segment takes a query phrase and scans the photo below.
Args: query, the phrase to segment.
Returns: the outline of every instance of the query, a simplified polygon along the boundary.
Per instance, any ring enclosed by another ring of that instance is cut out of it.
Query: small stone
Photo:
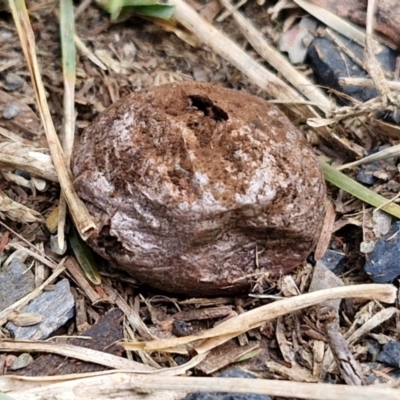
[[[400,222],[396,222],[392,227],[388,233],[378,239],[372,252],[364,267],[364,271],[369,275],[370,279],[376,283],[388,283],[400,276],[400,259],[399,255],[400,241]]]
[[[193,332],[191,325],[183,321],[179,321],[175,320],[173,322],[172,328],[172,332],[175,336],[179,337],[191,335]]]
[[[9,369],[13,371],[15,371],[24,368],[33,362],[33,357],[28,353],[23,353],[17,357],[12,364]]]
[[[373,232],[377,238],[387,234],[390,230],[392,223],[392,218],[390,215],[383,211],[379,210],[375,210],[373,213],[372,217],[373,225]]]
[[[66,252],[67,248],[67,244],[65,239],[64,239],[62,248],[60,248],[58,239],[58,235],[51,235],[50,238],[50,247],[52,252],[58,255],[62,255]]]
[[[7,323],[6,327],[15,339],[28,339],[43,340],[48,338],[51,334],[62,326],[70,319],[74,316],[74,298],[70,290],[69,280],[63,279],[57,283],[53,291],[44,292],[21,311],[21,313],[39,313],[43,318],[42,322],[32,326],[20,327],[11,322]]]
[[[400,368],[400,343],[398,342],[389,342],[383,346],[383,348],[377,359],[378,362],[384,363],[397,368]]]
[[[18,102],[13,102],[6,105],[3,110],[2,117],[5,119],[11,119],[17,116],[21,111],[21,107]]]
[[[205,82],[208,81],[208,75],[207,71],[200,67],[193,67],[192,72],[194,79],[194,80],[199,81]]]
[[[313,38],[313,36],[317,27],[317,22],[314,18],[308,17],[303,17],[298,24],[297,24],[292,28],[281,35],[279,42],[279,50],[283,52],[287,52],[290,60],[292,64],[297,64],[304,63],[306,58],[307,54],[308,47]]]
[[[344,282],[325,266],[323,262],[320,259],[316,264],[314,268],[313,275],[310,285],[309,290],[311,292],[331,288],[344,286]],[[328,307],[332,308],[338,312],[340,307],[341,299],[334,300],[328,300],[320,304],[320,305],[324,307]]]
[[[35,287],[34,275],[18,257],[14,257],[10,263],[7,266],[0,269],[0,311],[3,310],[33,291]]]
[[[11,72],[10,72],[6,74],[5,79],[5,86],[11,91],[15,90],[21,87],[25,82],[25,80],[19,75],[15,73]]]
[[[10,30],[6,29],[0,29],[0,43],[10,41],[11,38],[12,40],[13,34],[14,32]]]
[[[346,255],[343,252],[331,250],[327,250],[321,260],[329,270],[333,272],[336,275],[340,275],[344,273],[346,265],[347,259]]]
[[[364,254],[367,254],[372,253],[373,249],[374,250],[376,242],[374,241],[362,241],[360,244],[360,252]]]
[[[272,400],[268,395],[250,394],[226,393],[227,392],[195,392],[186,396],[183,400]],[[219,377],[236,378],[247,378],[254,379],[255,376],[247,372],[241,370],[237,368],[233,368],[225,371],[220,374]]]

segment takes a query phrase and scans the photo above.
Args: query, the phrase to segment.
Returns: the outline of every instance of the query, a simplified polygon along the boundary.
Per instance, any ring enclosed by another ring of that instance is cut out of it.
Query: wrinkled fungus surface
[[[84,132],[74,150],[73,159],[74,186],[85,202],[97,226],[97,233],[88,241],[94,249],[116,267],[123,269],[142,282],[167,291],[192,295],[216,295],[250,290],[253,282],[264,272],[268,272],[273,279],[301,265],[316,243],[323,222],[325,191],[324,180],[314,154],[299,132],[278,108],[255,96],[205,83],[186,82],[145,89],[125,97],[100,114]]]

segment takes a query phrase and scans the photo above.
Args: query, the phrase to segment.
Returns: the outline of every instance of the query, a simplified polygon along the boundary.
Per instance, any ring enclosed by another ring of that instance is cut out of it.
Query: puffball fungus
[[[237,293],[252,289],[251,284],[266,272],[272,279],[293,270],[302,264],[315,245],[320,233],[324,216],[325,184],[317,159],[301,134],[278,108],[255,96],[206,83],[184,82],[149,88],[133,93],[118,101],[101,114],[84,131],[74,150],[72,165],[75,189],[86,204],[97,226],[97,232],[88,240],[93,249],[116,267],[125,270],[135,278],[151,286],[165,291],[195,296]]]

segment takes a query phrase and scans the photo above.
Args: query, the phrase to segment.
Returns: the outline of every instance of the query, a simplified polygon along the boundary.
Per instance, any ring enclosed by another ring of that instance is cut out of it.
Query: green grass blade
[[[161,18],[159,19],[169,20],[172,16],[174,12],[175,7],[167,5],[154,5],[150,6],[140,6],[130,7],[126,8],[126,12],[138,15],[150,17]],[[125,12],[125,7],[122,11]]]
[[[122,0],[123,5],[121,6],[125,7],[129,7],[148,6],[157,5],[164,6],[168,6],[168,4],[158,0]]]
[[[341,189],[342,189],[355,197],[375,207],[379,207],[384,211],[400,219],[400,206],[394,203],[387,204],[389,200],[367,188],[347,176],[324,162],[320,161],[320,165],[323,171],[326,180]]]
[[[115,21],[121,17],[125,17],[133,14],[164,19],[170,19],[174,13],[175,6],[167,4],[159,0],[95,0],[97,5],[111,14],[111,20]]]
[[[101,278],[95,261],[91,250],[85,242],[81,238],[77,232],[74,226],[71,226],[68,236],[69,243],[74,253],[79,264],[83,270],[86,276],[93,284],[97,285],[101,284]]]
[[[74,39],[75,28],[74,23],[74,12],[72,0],[60,0],[60,29],[61,39],[62,61],[64,84],[64,133],[63,148],[68,163],[72,152],[74,137],[75,110],[74,109],[75,105],[74,96],[76,77],[76,49]]]
[[[75,132],[75,100],[74,100],[76,76],[76,51],[74,39],[74,33],[75,29],[74,20],[74,10],[72,0],[60,0],[60,34],[62,57],[62,64],[64,87],[63,109],[64,113],[63,120],[63,141],[62,145],[67,163],[69,165],[73,147]],[[65,199],[61,198],[59,205],[58,238],[60,247],[62,247],[64,240],[65,225],[67,210],[67,205]]]

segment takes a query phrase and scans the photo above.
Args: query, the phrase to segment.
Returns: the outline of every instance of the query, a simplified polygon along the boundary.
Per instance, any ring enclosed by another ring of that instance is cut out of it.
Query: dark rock
[[[378,168],[375,166],[379,163],[370,163],[372,164],[362,165],[359,172],[357,173],[356,178],[360,183],[371,186],[375,184],[378,180],[379,179],[374,176],[374,173]]]
[[[340,275],[344,273],[347,260],[347,259],[344,253],[337,251],[329,250],[328,249],[322,258],[322,261],[328,269],[334,273],[336,275]]]
[[[182,365],[189,361],[190,359],[189,357],[180,355],[178,355],[174,357],[174,361],[178,364],[176,365]]]
[[[386,385],[390,384],[394,381],[397,381],[400,377],[400,369],[388,368],[385,363],[375,362],[369,362],[361,364],[364,377],[367,385],[372,385],[381,384]]]
[[[31,178],[31,175],[27,172],[19,169],[15,169],[14,172],[14,174],[22,177],[28,180],[32,179]]]
[[[377,359],[378,362],[385,363],[397,368],[400,368],[400,343],[398,342],[389,342],[383,346],[383,348]]]
[[[31,326],[21,327],[9,322],[6,327],[15,339],[30,339],[43,340],[47,338],[74,316],[74,299],[71,293],[69,282],[66,278],[57,283],[53,291],[44,292],[21,311],[23,313],[39,313],[43,318],[42,322]]]
[[[187,395],[183,400],[271,400],[269,396],[264,395],[250,394],[240,394],[221,392],[197,392]],[[239,378],[255,378],[253,375],[249,373],[236,368],[230,369],[223,372],[219,375],[220,377]]]
[[[370,76],[341,50],[329,36],[321,37],[315,38],[308,50],[308,55],[311,66],[319,83],[330,88],[337,90],[363,102],[378,96],[377,89],[352,86],[341,86],[338,79],[343,77],[366,78]],[[394,71],[396,63],[396,53],[392,50],[383,46],[377,57],[382,69],[389,72]],[[341,42],[359,59],[363,60],[363,48],[345,37],[339,35]]]
[[[368,185],[372,185],[376,183],[378,179],[375,175],[378,171],[384,169],[389,165],[393,165],[393,160],[394,162],[398,161],[393,159],[391,160],[382,160],[366,164],[360,166],[360,169],[356,177],[357,180],[362,183]],[[383,145],[371,150],[367,154],[368,156],[377,153],[386,149],[392,146],[388,145]]]
[[[376,283],[388,283],[392,281],[400,275],[400,258],[398,253],[400,244],[400,222],[395,223],[387,234],[379,238],[375,245],[374,249],[371,254],[364,267],[365,272],[369,275],[370,279]]]
[[[364,343],[364,345],[368,347],[367,354],[368,352],[368,358],[371,362],[375,362],[377,360],[380,350],[380,346],[378,342],[374,340],[366,340]]]
[[[173,323],[172,328],[172,332],[175,336],[180,337],[186,336],[192,334],[193,332],[191,325],[183,321],[174,320]]]
[[[0,270],[0,312],[28,294],[33,291],[35,287],[33,274],[19,258],[15,257],[8,265]]]

